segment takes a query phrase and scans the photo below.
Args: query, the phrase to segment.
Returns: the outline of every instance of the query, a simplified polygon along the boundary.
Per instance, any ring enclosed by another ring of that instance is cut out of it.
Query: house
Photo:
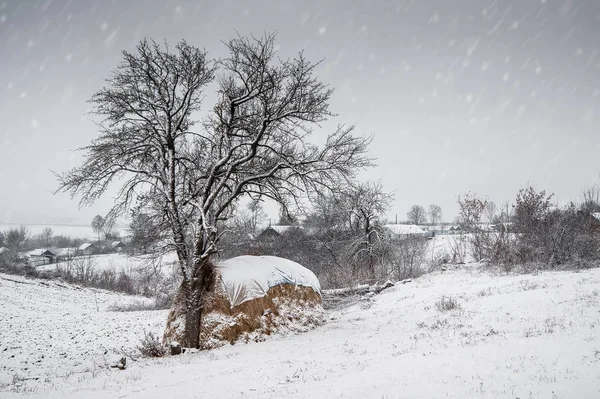
[[[113,241],[111,244],[111,249],[115,252],[121,252],[125,250],[125,246],[123,242],[121,241]]]
[[[56,262],[56,254],[50,250],[42,249],[37,249],[30,251],[27,255],[27,260],[30,265],[34,266],[38,266],[47,264],[51,264]]]
[[[84,256],[88,256],[92,255],[94,248],[95,250],[94,244],[90,243],[83,243],[77,250],[77,254],[80,255]]]
[[[416,225],[402,224],[389,224],[383,226],[385,234],[392,239],[399,239],[411,237],[431,237],[433,234],[420,227]]]
[[[280,238],[285,233],[289,233],[293,231],[303,231],[303,226],[283,225],[270,225],[258,234],[257,238],[261,239],[268,238]]]

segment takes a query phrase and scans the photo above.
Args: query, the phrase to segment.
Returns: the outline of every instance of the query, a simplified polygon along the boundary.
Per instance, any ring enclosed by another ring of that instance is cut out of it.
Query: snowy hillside
[[[145,331],[162,334],[168,311],[118,312],[109,310],[116,305],[149,302],[147,298],[130,296],[99,290],[79,287],[54,281],[30,280],[16,276],[0,274],[0,362],[0,384],[4,385],[15,380],[23,380],[38,383],[94,369],[108,357],[134,349]]]
[[[56,374],[65,375],[99,345],[122,347],[135,345],[137,337],[145,328],[159,331],[166,312],[114,313],[105,311],[111,301],[128,299],[124,297],[43,285],[39,282],[0,280],[3,304],[8,300],[9,306],[2,309],[3,324],[0,355],[4,376],[49,374],[48,381],[24,381],[18,386],[4,386],[7,391],[2,397],[19,397],[23,391],[35,390],[34,397],[106,398],[121,397],[146,398],[186,397],[230,398],[235,397],[277,398],[288,397],[405,398],[424,397],[589,398],[600,397],[600,268],[581,272],[546,272],[535,275],[499,275],[475,269],[464,268],[426,275],[410,283],[393,287],[376,296],[362,300],[348,308],[332,311],[325,326],[301,335],[273,338],[265,342],[224,347],[210,352],[186,354],[178,357],[132,362],[126,371],[104,370],[56,378]],[[10,333],[8,346],[5,336]]]

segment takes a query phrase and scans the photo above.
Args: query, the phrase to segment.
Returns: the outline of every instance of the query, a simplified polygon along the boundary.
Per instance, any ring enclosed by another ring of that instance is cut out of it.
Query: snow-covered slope
[[[52,381],[57,377],[96,369],[110,356],[134,350],[146,331],[162,335],[168,311],[119,312],[109,311],[112,306],[149,302],[147,298],[124,295],[101,290],[80,287],[55,281],[32,280],[10,275],[0,274],[0,385],[19,380],[34,382]]]
[[[464,268],[426,275],[410,283],[396,286],[350,307],[330,313],[328,324],[302,335],[274,338],[265,342],[224,347],[213,351],[187,354],[177,357],[134,362],[124,371],[111,370],[81,374],[39,385],[33,397],[103,398],[126,397],[136,398],[197,397],[223,398],[242,397],[265,398],[299,397],[392,398],[454,398],[479,397],[508,398],[600,398],[600,268],[582,272],[546,272],[535,275],[501,275]],[[94,333],[106,322],[106,335],[115,330],[110,327],[128,322],[131,330],[142,330],[161,313],[144,316],[128,313],[119,321],[111,321],[109,317],[92,317],[95,311],[93,303],[87,308],[87,330]],[[443,296],[454,298],[460,308],[444,311],[435,306]],[[63,328],[63,318],[57,318],[55,325],[44,328],[55,330]],[[60,340],[67,346],[71,337],[65,335]],[[3,397],[18,397],[20,393],[6,393]],[[62,314],[61,306],[56,305],[55,313]]]

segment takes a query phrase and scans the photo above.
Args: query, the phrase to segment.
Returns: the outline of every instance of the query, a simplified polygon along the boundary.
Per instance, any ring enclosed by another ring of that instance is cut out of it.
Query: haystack
[[[304,332],[324,322],[319,280],[313,273],[299,264],[283,258],[268,256],[240,256],[222,262],[216,265],[216,275],[212,290],[204,296],[200,335],[201,349],[211,349],[230,343],[256,341],[263,341],[268,335]],[[168,317],[164,339],[166,343],[174,341],[185,342],[185,306],[183,294],[180,288]]]

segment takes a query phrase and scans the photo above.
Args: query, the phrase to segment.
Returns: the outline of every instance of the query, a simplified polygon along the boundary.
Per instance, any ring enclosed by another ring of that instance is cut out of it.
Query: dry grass
[[[212,292],[205,296],[200,335],[201,349],[210,349],[241,340],[247,341],[254,340],[258,341],[283,327],[295,324],[304,325],[313,325],[319,322],[308,317],[306,310],[321,305],[322,299],[319,293],[315,292],[312,288],[290,284],[282,284],[269,289],[266,296],[245,302],[232,308],[220,284],[215,284]],[[172,341],[185,342],[184,335],[185,316],[183,296],[178,294],[174,302],[173,308],[169,314],[164,338],[166,342]]]
[[[447,311],[458,309],[460,309],[460,306],[456,298],[443,296],[439,301],[437,301],[435,305],[438,310],[442,312]]]

